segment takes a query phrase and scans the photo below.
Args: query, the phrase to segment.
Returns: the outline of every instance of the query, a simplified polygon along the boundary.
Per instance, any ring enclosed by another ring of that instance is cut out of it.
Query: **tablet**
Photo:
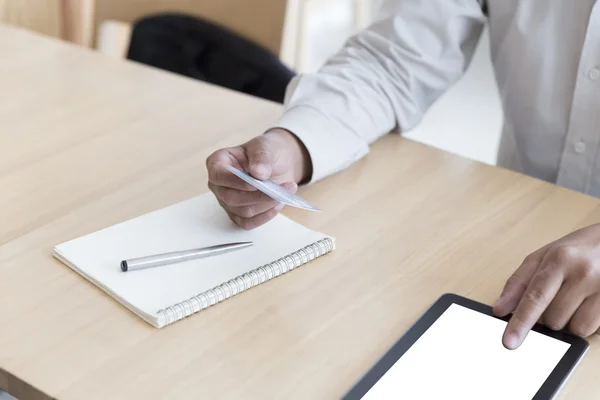
[[[556,332],[537,324],[517,350],[506,350],[502,344],[502,336],[509,317],[502,319],[492,316],[492,307],[452,294],[442,296],[342,399],[383,400],[393,399],[430,400],[434,399],[455,400],[509,399],[514,400],[553,399],[588,349],[586,340],[564,332]]]

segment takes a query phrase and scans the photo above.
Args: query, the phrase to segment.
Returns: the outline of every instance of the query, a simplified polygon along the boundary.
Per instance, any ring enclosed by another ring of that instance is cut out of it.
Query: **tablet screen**
[[[516,350],[508,350],[503,347],[501,340],[506,322],[453,303],[381,378],[375,384],[361,399],[366,400],[413,399],[479,400],[484,399],[495,399],[528,400],[532,399],[569,348],[570,344],[537,332],[531,331],[522,345]]]

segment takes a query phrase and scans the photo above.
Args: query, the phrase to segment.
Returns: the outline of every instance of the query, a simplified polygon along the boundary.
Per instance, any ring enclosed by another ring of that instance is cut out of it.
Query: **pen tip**
[[[123,272],[127,272],[128,270],[128,265],[127,260],[126,262],[125,260],[121,262],[121,269]]]

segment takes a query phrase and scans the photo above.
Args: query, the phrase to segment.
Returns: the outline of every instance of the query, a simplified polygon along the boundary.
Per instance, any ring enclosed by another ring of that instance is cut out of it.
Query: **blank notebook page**
[[[261,227],[251,231],[244,231],[231,222],[212,194],[206,194],[56,246],[55,256],[108,293],[133,311],[152,324],[157,326],[157,311],[174,305],[213,288],[241,275],[286,256],[327,237],[311,230],[280,215]],[[122,272],[120,266],[121,260],[240,241],[251,241],[255,244],[248,248],[221,255],[138,271]]]

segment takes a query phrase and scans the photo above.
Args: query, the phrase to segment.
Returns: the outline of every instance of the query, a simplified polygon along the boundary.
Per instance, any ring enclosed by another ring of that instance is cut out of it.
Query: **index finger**
[[[564,278],[564,274],[560,268],[551,268],[548,262],[542,262],[542,264],[534,276],[519,303],[514,313],[510,319],[503,335],[503,343],[505,347],[512,350],[517,348],[521,345],[528,333],[539,319],[556,295],[562,285]]]
[[[229,165],[239,169],[241,169],[241,167],[237,161],[224,150],[220,150],[211,155],[206,162],[208,173],[209,182],[215,185],[245,191],[256,191],[257,189],[252,186],[233,174],[225,168],[225,165]]]

